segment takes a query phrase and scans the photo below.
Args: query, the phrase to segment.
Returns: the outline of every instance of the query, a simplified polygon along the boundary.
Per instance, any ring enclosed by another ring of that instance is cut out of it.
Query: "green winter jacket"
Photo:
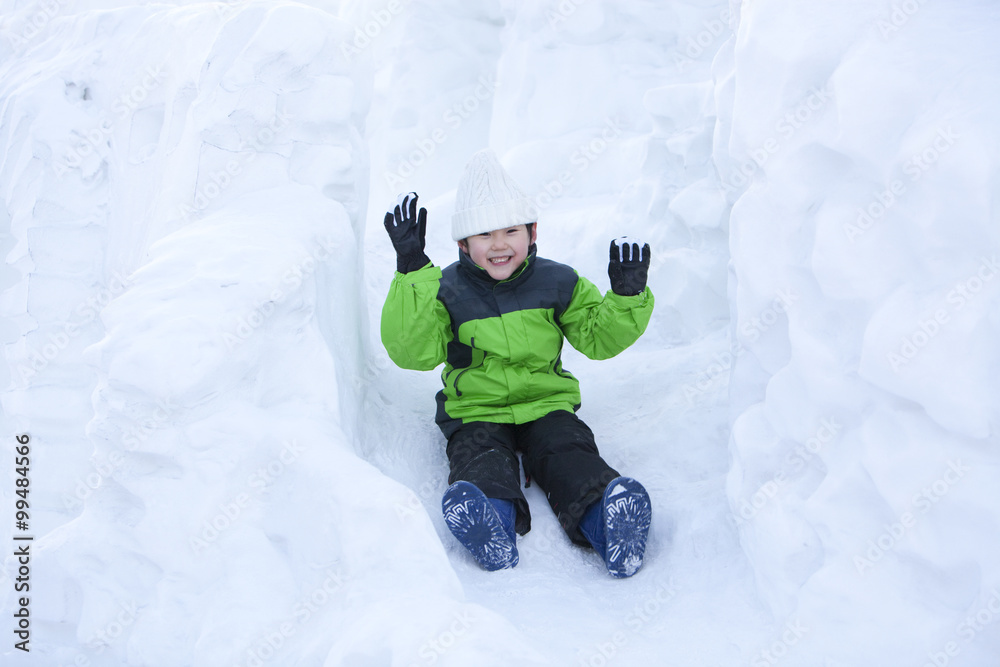
[[[477,421],[520,424],[530,422],[556,410],[576,411],[581,401],[578,380],[561,366],[563,337],[590,359],[605,359],[617,355],[640,337],[649,321],[655,300],[649,288],[632,298],[609,292],[602,296],[597,287],[568,266],[538,257],[533,244],[524,263],[510,278],[498,282],[462,252],[459,261],[442,270],[431,264],[411,273],[395,273],[381,316],[381,339],[391,359],[403,369],[430,370],[445,362],[442,377],[444,388],[437,394],[437,422],[447,437],[464,422]]]

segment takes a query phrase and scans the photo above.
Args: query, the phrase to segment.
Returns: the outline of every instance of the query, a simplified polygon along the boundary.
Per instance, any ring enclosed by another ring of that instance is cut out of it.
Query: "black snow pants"
[[[519,425],[478,422],[463,424],[448,438],[447,452],[450,468],[449,485],[461,479],[475,484],[488,497],[511,500],[516,508],[516,531],[522,536],[530,530],[530,511],[522,491],[517,452],[521,453],[527,479],[536,484],[543,490],[562,527],[573,542],[588,547],[589,543],[577,527],[586,509],[601,498],[608,483],[620,475],[600,457],[592,430],[572,412],[555,411],[535,421]]]

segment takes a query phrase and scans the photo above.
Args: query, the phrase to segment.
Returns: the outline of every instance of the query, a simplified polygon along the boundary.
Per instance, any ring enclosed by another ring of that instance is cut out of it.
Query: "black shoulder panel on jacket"
[[[533,268],[529,275],[524,276],[524,282],[519,284],[519,280],[512,281],[511,285],[516,290],[519,309],[554,309],[557,320],[568,306],[579,278],[576,272],[569,266],[543,258],[536,258]]]
[[[457,340],[459,327],[467,321],[499,316],[490,285],[484,281],[471,279],[465,275],[459,263],[455,262],[442,270],[442,277],[439,285],[438,298],[445,306],[450,316],[453,334]]]

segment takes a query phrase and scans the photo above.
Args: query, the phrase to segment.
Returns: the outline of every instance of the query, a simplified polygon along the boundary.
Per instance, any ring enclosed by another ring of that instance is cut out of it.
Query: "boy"
[[[519,451],[525,468],[526,486],[533,479],[542,488],[567,535],[574,543],[595,548],[613,577],[631,577],[641,565],[651,518],[650,500],[642,484],[620,475],[600,457],[592,431],[574,414],[581,404],[578,381],[560,364],[563,337],[591,359],[611,358],[632,344],[646,329],[655,300],[645,282],[650,258],[649,246],[623,238],[612,241],[609,273],[613,290],[602,296],[594,285],[567,266],[536,256],[537,231],[532,202],[503,168],[493,151],[484,150],[473,155],[458,186],[451,233],[460,248],[459,261],[441,270],[423,253],[427,209],[417,209],[417,194],[409,193],[383,220],[397,254],[397,270],[382,312],[381,338],[392,360],[403,369],[430,370],[444,362],[443,389],[438,393],[436,421],[448,441],[449,485],[442,502],[446,525],[487,571],[513,567],[518,561],[515,533],[526,534],[530,528],[529,508],[520,487]]]

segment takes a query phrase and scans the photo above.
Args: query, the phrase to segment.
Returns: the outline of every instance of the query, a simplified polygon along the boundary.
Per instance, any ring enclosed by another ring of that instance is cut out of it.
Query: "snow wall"
[[[450,653],[454,664],[481,664],[499,636],[512,653],[506,658],[530,664],[508,623],[481,607],[460,602],[460,587],[425,512],[400,521],[400,509],[414,506],[414,495],[358,457],[367,335],[362,256],[368,185],[368,150],[362,138],[373,86],[370,65],[343,48],[355,38],[352,26],[304,4],[216,3],[103,9],[98,2],[26,7],[11,17],[15,39],[4,41],[2,188],[10,230],[3,306],[10,384],[3,397],[6,433],[31,433],[33,624],[32,665],[389,664],[392,655],[436,655],[428,642],[461,621],[464,643]],[[4,586],[4,616],[17,607],[12,587]],[[5,644],[5,660],[23,656]],[[5,505],[15,499],[5,484]]]
[[[1000,22],[997,6],[981,2],[899,2],[797,3],[758,0],[734,6],[738,35],[719,54],[715,63],[720,116],[715,156],[724,188],[734,203],[730,220],[732,346],[726,362],[731,364],[732,455],[729,494],[761,595],[788,631],[778,634],[761,664],[896,665],[990,665],[1000,651],[996,622],[1000,617],[1000,494],[996,490],[1000,412],[1000,315],[998,170],[996,35]]]

